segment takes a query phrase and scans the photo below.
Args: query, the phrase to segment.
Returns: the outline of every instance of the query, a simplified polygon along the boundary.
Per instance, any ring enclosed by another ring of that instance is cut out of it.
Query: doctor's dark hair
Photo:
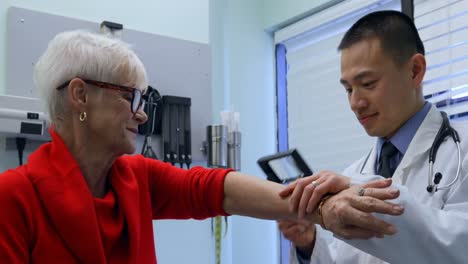
[[[392,58],[397,65],[401,65],[407,61],[412,56],[417,53],[424,55],[425,51],[424,46],[417,31],[416,27],[412,20],[406,15],[401,12],[392,10],[380,11],[371,13],[359,19],[345,34],[338,47],[339,51],[348,48],[365,39],[374,38],[379,39],[384,52]]]

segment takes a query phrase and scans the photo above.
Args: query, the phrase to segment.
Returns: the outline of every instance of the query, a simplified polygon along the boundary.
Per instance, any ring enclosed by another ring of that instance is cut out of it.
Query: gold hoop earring
[[[85,121],[87,117],[87,113],[85,112],[81,112],[79,118],[80,121],[83,122]]]

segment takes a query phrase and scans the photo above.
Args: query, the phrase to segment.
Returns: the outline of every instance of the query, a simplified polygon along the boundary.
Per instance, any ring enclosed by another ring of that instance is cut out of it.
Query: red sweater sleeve
[[[223,208],[224,190],[224,180],[227,173],[231,171],[226,169],[209,169],[201,167],[196,167],[186,170],[175,167],[170,164],[155,160],[145,158],[141,156],[137,156],[133,158],[143,160],[146,165],[148,180],[148,187],[151,199],[153,219],[189,219],[187,218],[201,219],[221,215],[227,215]]]
[[[28,203],[28,195],[24,190],[30,190],[33,194],[34,192],[28,180],[25,176],[11,170],[0,174],[0,258],[2,263],[30,263],[30,242],[27,238],[31,238],[31,221],[32,216]]]

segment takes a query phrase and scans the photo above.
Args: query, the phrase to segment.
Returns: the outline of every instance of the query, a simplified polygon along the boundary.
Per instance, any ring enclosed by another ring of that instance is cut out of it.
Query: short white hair
[[[129,45],[117,39],[112,39],[103,35],[93,33],[81,30],[62,32],[53,38],[49,43],[47,49],[36,64],[34,70],[34,81],[45,104],[48,109],[51,120],[55,122],[56,116],[64,114],[65,108],[63,94],[55,88],[74,78],[80,78],[131,86],[142,90],[146,89],[148,85],[147,74],[142,62],[132,50]]]

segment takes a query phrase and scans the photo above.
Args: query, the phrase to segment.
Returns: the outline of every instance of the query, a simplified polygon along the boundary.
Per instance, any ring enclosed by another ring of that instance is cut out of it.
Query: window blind
[[[340,56],[337,47],[346,30],[356,21],[365,14],[379,10],[391,9],[400,10],[400,1],[392,1],[345,1],[308,18],[308,21],[302,21],[275,34],[275,40],[284,45],[287,50],[286,57],[288,68],[286,76],[287,82],[288,138],[289,148],[298,148],[314,171],[325,169],[340,172],[358,158],[366,154],[374,142],[373,138],[368,137],[350,109],[345,91],[339,82],[340,76]]]
[[[467,118],[468,114],[468,1],[460,0],[417,0],[415,3],[414,12],[415,22],[426,49],[427,70],[423,87],[424,94],[427,100],[434,104],[453,118],[462,117]]]

